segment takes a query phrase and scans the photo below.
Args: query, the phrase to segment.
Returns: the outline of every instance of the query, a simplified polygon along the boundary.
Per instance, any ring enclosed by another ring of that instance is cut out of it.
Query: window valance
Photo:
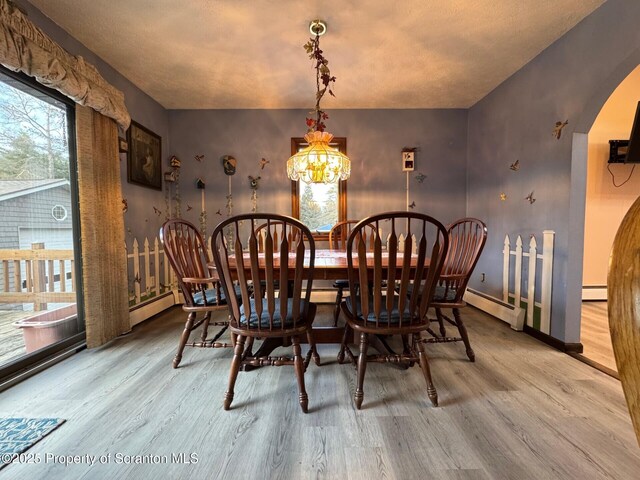
[[[93,65],[86,63],[82,57],[71,55],[36,26],[17,8],[9,0],[0,0],[0,63],[10,70],[22,72],[37,79],[41,84],[56,89],[76,102],[89,107],[114,120],[125,130],[129,127],[131,119],[124,102],[124,94],[106,81]]]

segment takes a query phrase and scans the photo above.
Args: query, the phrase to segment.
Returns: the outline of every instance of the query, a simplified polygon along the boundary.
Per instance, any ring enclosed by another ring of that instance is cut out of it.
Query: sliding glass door
[[[0,215],[2,219],[0,223],[0,377],[5,377],[82,340],[84,336],[84,326],[81,313],[79,235],[74,126],[74,104],[56,92],[42,87],[25,76],[2,69],[0,73]]]

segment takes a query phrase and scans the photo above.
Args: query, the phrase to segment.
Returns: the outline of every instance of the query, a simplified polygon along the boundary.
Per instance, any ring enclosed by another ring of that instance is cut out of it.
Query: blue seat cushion
[[[268,310],[267,301],[266,297],[261,299],[262,309],[260,321],[258,323],[258,314],[256,313],[255,304],[256,300],[252,298],[250,301],[250,309],[251,313],[249,317],[249,327],[257,328],[259,323],[261,328],[270,328],[270,316]],[[282,317],[280,309],[280,298],[275,299],[275,308],[273,316],[273,324],[274,328],[289,327],[293,326],[293,317],[292,313],[293,305],[293,299],[288,299],[287,304],[287,314],[284,320],[284,325],[282,325]],[[245,311],[245,305],[243,304],[240,308],[241,317],[239,322],[241,326],[247,326],[247,321]],[[304,300],[300,300],[300,312],[303,312],[306,303]],[[298,318],[298,323],[301,321]]]
[[[216,292],[217,291],[213,288],[205,290],[205,296],[208,305],[217,305]],[[200,306],[204,306],[205,304],[202,292],[200,291],[195,293],[193,297],[195,305]],[[220,305],[226,305],[227,303],[223,287],[220,290]],[[241,299],[241,290],[239,285],[234,286],[236,298]]]
[[[398,324],[400,320],[400,312],[398,304],[399,297],[395,296],[391,312],[389,313],[386,309],[386,296],[384,299],[379,318],[376,318],[374,311],[373,300],[369,300],[369,313],[366,319],[369,322],[376,322],[376,320],[382,323]],[[348,309],[355,314],[356,312],[356,307],[355,307],[351,297],[348,297],[345,301]],[[410,319],[408,300],[405,304],[403,315],[403,323]],[[355,305],[357,305],[357,314],[362,320],[362,313],[360,307],[360,297],[358,296],[355,301]]]
[[[446,288],[445,286],[437,285],[434,292],[433,301],[438,302],[451,302],[455,300],[457,292],[454,288]]]
[[[339,279],[334,281],[333,286],[335,288],[348,288],[349,286],[349,281],[346,279]]]
[[[432,301],[437,302],[451,302],[455,300],[456,295],[457,291],[452,288],[447,288],[441,285],[437,285],[435,288],[433,299]],[[413,283],[407,287],[407,296],[411,295],[413,291]]]

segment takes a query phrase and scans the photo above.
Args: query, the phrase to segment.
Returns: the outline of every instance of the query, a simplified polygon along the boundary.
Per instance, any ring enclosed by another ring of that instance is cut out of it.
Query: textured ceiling
[[[469,108],[598,7],[605,0],[322,0],[182,0],[29,0],[40,10],[166,108],[174,109],[265,108],[308,108],[314,104],[315,72],[302,47],[309,37],[308,24],[314,18],[325,19],[329,31],[321,40],[321,46],[337,79],[334,90],[336,97],[323,100],[324,108]]]

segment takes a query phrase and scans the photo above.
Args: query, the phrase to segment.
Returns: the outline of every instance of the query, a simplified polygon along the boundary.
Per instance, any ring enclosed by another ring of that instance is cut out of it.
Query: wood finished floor
[[[232,350],[188,349],[180,369],[172,370],[171,362],[185,315],[177,308],[135,328],[133,333],[99,349],[82,352],[0,394],[0,416],[61,417],[68,421],[28,451],[42,459],[40,464],[12,464],[0,471],[0,478],[93,479],[198,478],[255,479],[270,478],[411,479],[639,479],[640,453],[618,381],[469,307],[464,313],[477,362],[468,362],[462,344],[429,345],[431,365],[441,404],[436,409],[429,404],[423,378],[417,366],[404,372],[376,363],[367,369],[363,410],[355,411],[352,401],[356,373],[351,366],[335,364],[336,346],[320,346],[324,366],[310,366],[305,376],[311,411],[305,416],[298,407],[296,383],[292,367],[269,367],[239,375],[232,411],[221,410]],[[197,464],[116,464],[116,455],[166,455],[197,454]],[[45,455],[112,455],[108,465],[45,463]],[[322,320],[328,320],[330,307],[321,307]]]
[[[587,302],[582,302],[581,327],[581,342],[584,348],[582,355],[587,358],[616,372],[617,370],[611,339],[608,322],[607,301],[589,301]]]

